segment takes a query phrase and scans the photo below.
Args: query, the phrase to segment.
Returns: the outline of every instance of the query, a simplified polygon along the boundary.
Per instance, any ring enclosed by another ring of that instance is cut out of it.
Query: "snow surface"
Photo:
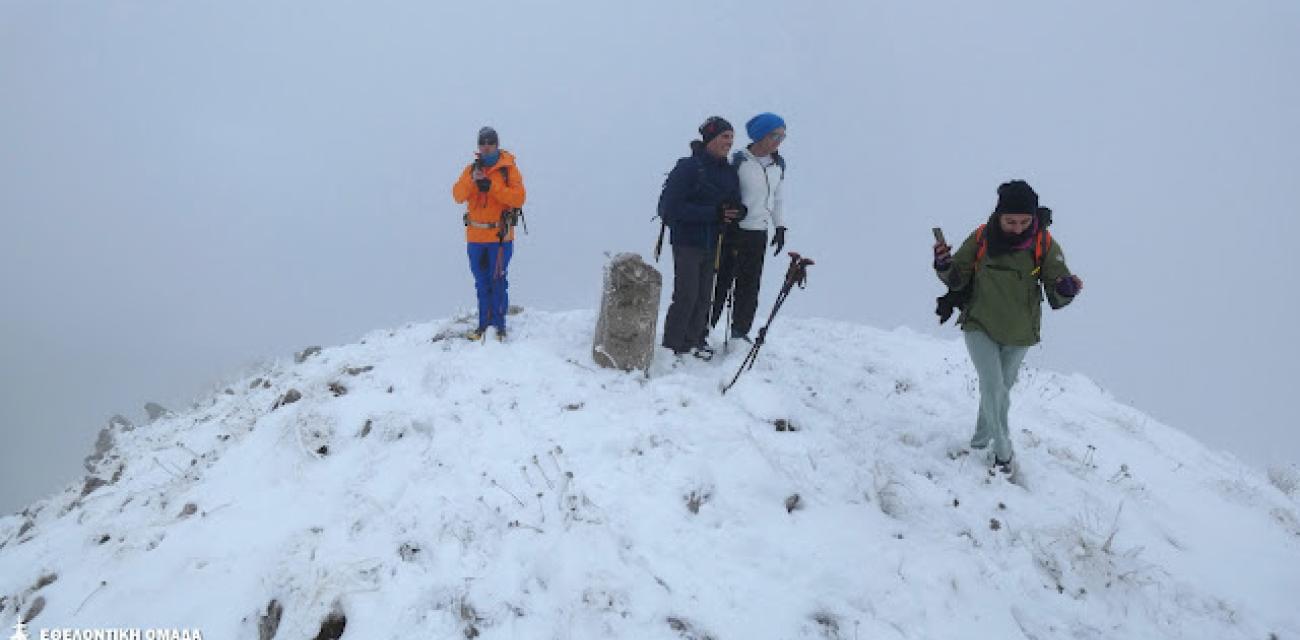
[[[39,597],[46,603],[28,628],[200,628],[206,638],[254,638],[272,599],[284,608],[275,639],[313,638],[332,609],[346,616],[345,638],[1078,638],[1300,638],[1300,504],[1267,477],[1116,401],[1086,378],[1026,368],[1013,395],[1012,418],[1021,471],[1015,483],[989,475],[983,459],[959,453],[972,428],[977,398],[975,377],[961,342],[823,320],[779,317],[756,365],[725,397],[718,392],[745,356],[739,348],[714,361],[677,364],[660,352],[648,376],[597,369],[590,358],[594,312],[525,312],[513,318],[510,343],[472,343],[460,338],[465,319],[410,325],[312,355],[299,365],[289,358],[218,391],[192,410],[112,433],[116,444],[96,472],[111,483],[82,496],[82,482],[0,522],[0,628],[11,628]],[[290,388],[302,392],[302,400],[271,409]]]

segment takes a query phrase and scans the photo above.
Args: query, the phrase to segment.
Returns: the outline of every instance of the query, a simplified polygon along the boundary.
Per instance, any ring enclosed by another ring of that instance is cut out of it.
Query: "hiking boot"
[[[470,341],[477,341],[482,340],[485,332],[485,328],[480,328],[466,332],[465,338]]]
[[[702,347],[696,347],[690,350],[691,355],[703,361],[710,361],[714,355],[714,351],[706,346]]]
[[[1015,471],[1015,461],[1014,456],[1004,461],[994,458],[994,468],[999,472],[1008,475],[1014,475]]]
[[[739,340],[751,345],[754,343],[747,334],[737,331],[733,330],[730,337],[734,340]]]
[[[506,342],[508,334],[506,328],[498,328],[496,331],[496,337],[499,342]]]

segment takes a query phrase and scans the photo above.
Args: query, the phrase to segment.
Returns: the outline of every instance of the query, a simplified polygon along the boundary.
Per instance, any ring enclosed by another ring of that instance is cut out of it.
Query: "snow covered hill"
[[[757,364],[726,397],[718,392],[745,354],[670,367],[661,356],[648,377],[597,369],[589,359],[593,312],[526,312],[514,317],[510,344],[470,343],[458,337],[463,320],[412,325],[285,361],[220,390],[200,406],[132,428],[115,426],[93,479],[0,520],[0,624],[6,629],[30,615],[29,633],[58,628],[198,628],[205,638],[417,638],[855,639],[926,638],[1300,638],[1300,509],[1292,476],[1268,477],[1120,404],[1086,378],[1026,369],[1012,401],[1021,470],[1017,485],[989,475],[983,461],[961,453],[977,404],[975,378],[960,341],[811,319],[780,317]]]

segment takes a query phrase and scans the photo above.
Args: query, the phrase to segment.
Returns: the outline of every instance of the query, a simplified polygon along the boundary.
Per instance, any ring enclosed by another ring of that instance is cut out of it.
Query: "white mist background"
[[[528,185],[530,234],[519,241],[511,271],[512,302],[548,310],[595,307],[605,251],[650,252],[658,225],[651,220],[662,179],[706,115],[723,114],[739,128],[758,111],[777,111],[787,119],[789,247],[817,259],[807,290],[794,293],[783,313],[937,332],[932,303],[940,288],[929,271],[930,226],[942,226],[954,242],[985,218],[1004,179],[1027,178],[1057,215],[1053,229],[1086,290],[1068,311],[1045,314],[1044,345],[1031,351],[1030,365],[1087,374],[1121,398],[1208,443],[1258,465],[1300,460],[1300,432],[1284,401],[1295,392],[1290,240],[1297,230],[1300,84],[1300,6],[1283,1],[1048,4],[1030,2],[822,3],[739,2],[573,3],[85,3],[20,1],[0,5],[0,362],[0,509],[12,510],[76,477],[96,432],[114,412],[139,420],[146,400],[179,407],[252,365],[308,345],[350,342],[371,329],[448,315],[473,303],[459,214],[449,187],[471,155],[477,127],[491,123],[518,159]],[[784,265],[770,261],[759,316],[764,319]]]

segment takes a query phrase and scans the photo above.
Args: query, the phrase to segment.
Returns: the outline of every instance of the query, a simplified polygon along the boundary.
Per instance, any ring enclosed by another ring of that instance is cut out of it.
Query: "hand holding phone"
[[[933,265],[937,269],[942,270],[946,270],[951,263],[951,248],[946,242],[942,230],[938,227],[934,227],[932,230],[936,241],[933,247],[934,259]]]

